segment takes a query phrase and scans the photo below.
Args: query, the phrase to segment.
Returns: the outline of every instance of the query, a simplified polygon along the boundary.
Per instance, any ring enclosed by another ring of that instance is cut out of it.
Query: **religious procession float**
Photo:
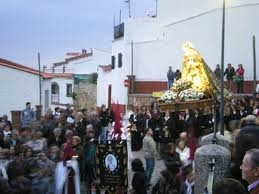
[[[193,108],[191,109],[199,108],[212,107],[219,101],[220,97],[220,87],[219,80],[215,76],[211,69],[205,62],[198,51],[194,49],[190,42],[186,42],[183,46],[184,52],[182,72],[181,78],[175,81],[171,88],[164,92],[154,92],[152,97],[157,97],[161,111],[172,110],[179,111],[183,111],[188,108]],[[231,94],[225,89],[224,94],[224,98],[230,98]]]

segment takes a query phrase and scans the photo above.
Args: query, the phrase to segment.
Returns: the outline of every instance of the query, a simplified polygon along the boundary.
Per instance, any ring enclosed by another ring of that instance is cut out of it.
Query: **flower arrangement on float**
[[[160,100],[165,101],[172,101],[176,99],[177,95],[178,94],[172,91],[173,90],[169,90],[167,91],[161,96]]]
[[[192,81],[179,79],[180,80],[175,81],[171,89],[172,91],[176,92],[180,92],[187,89],[191,88],[192,84],[193,84]]]
[[[203,98],[204,96],[203,92],[200,92],[196,90],[192,89],[186,89],[188,90],[184,90],[180,92],[179,96],[181,100],[185,101],[194,100],[198,100]]]
[[[174,101],[178,99],[178,100],[185,101],[198,100],[203,98],[204,97],[204,93],[191,88],[192,84],[192,81],[186,80],[182,80],[180,79],[175,82],[170,90],[166,91],[161,97],[160,100],[165,101]]]

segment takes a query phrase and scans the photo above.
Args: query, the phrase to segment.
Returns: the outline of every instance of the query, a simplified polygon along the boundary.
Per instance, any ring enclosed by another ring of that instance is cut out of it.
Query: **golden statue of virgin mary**
[[[184,54],[183,61],[182,74],[182,78],[180,79],[190,81],[193,83],[191,88],[198,91],[202,92],[209,98],[213,96],[215,97],[218,95],[219,89],[217,86],[218,85],[217,80],[213,78],[214,76],[213,72],[211,70],[207,65],[203,59],[200,54],[193,46],[190,42],[185,42],[183,45]]]

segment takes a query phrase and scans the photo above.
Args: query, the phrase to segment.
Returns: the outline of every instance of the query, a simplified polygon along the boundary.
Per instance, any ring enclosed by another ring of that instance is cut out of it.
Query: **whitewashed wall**
[[[220,63],[221,59],[221,32],[222,10],[218,9],[214,4],[215,10],[204,15],[175,23],[175,20],[169,22],[158,18],[158,22],[154,22],[158,25],[150,25],[149,29],[144,20],[145,25],[140,25],[138,20],[136,25],[129,22],[135,23],[131,20],[125,23],[127,31],[125,39],[125,52],[126,64],[130,64],[131,59],[130,38],[131,36],[133,38],[134,46],[134,72],[138,80],[158,80],[165,79],[165,73],[170,65],[176,68],[182,68],[182,63],[183,51],[181,47],[184,41],[191,41],[200,52],[210,67],[214,69],[217,63]],[[229,8],[226,11],[225,42],[225,63],[231,62],[235,68],[239,63],[243,63],[246,71],[245,74],[246,79],[252,79],[253,72],[252,65],[252,36],[255,35],[259,40],[259,27],[257,24],[257,19],[259,16],[259,4],[249,6]],[[152,38],[148,32],[156,31],[158,33]],[[196,8],[188,5],[186,9],[188,10],[192,8],[197,12]],[[210,3],[206,10],[210,9],[212,5]],[[257,77],[259,77],[259,71],[257,71]],[[156,27],[161,29],[153,29]],[[257,51],[257,59],[259,55]],[[146,73],[148,69],[148,74]]]
[[[45,112],[48,111],[48,108],[51,108],[51,79],[43,79],[42,82],[42,94],[41,92],[42,96],[42,114],[43,114],[47,113]],[[48,99],[45,99],[45,91],[48,90],[49,92]],[[45,107],[45,100],[48,100],[49,107]]]
[[[102,93],[98,92],[98,105],[107,102],[108,90],[108,84],[113,84],[113,99],[119,98],[120,102],[127,104],[127,91],[122,84],[125,76],[131,74],[131,43],[133,40],[133,58],[134,70],[133,74],[136,75],[136,80],[153,81],[166,81],[166,73],[170,64],[175,69],[181,69],[183,55],[182,44],[186,41],[192,42],[194,46],[201,54],[209,66],[214,70],[216,65],[221,63],[221,54],[222,0],[215,0],[210,1],[206,0],[158,0],[158,18],[132,18],[125,21],[125,32],[124,37],[113,41],[112,46],[112,55],[117,56],[118,52],[122,51],[124,63],[123,68],[119,70],[115,69],[111,73],[99,74],[98,83],[98,91],[102,91]],[[259,4],[258,0],[226,0],[226,6],[225,45],[225,65],[230,62],[235,68],[240,63],[244,64],[245,72],[245,80],[251,80],[253,76],[252,39],[253,34],[257,37],[257,48],[259,40],[259,26],[257,20],[259,17]],[[257,80],[259,77],[259,71],[257,71]],[[259,53],[257,52],[257,60],[259,57]]]
[[[97,71],[98,66],[104,64],[109,64],[110,62],[110,60],[111,52],[95,49],[93,49],[93,56],[89,56],[89,57],[71,61],[64,65],[66,68],[66,73],[83,74],[87,74],[96,73]],[[62,67],[64,66],[59,66],[55,68],[59,71],[58,72],[62,71]]]
[[[59,103],[61,104],[65,104],[70,103],[68,104],[73,104],[73,100],[72,97],[67,97],[66,92],[67,87],[65,86],[68,84],[72,84],[73,86],[71,87],[74,87],[73,83],[73,79],[65,78],[53,78],[51,81],[51,83],[55,83],[54,82],[58,84],[59,86]],[[54,110],[54,108],[58,106],[60,107],[64,107],[66,106],[56,105],[51,104],[51,109]],[[72,90],[73,92],[73,89]]]
[[[124,81],[130,73],[130,70],[126,70],[131,67],[126,63],[126,61],[124,49],[126,48],[124,44],[125,42],[123,38],[121,39],[113,42],[112,53],[113,54],[110,54],[110,58],[109,65],[111,62],[111,55],[115,56],[115,68],[110,72],[105,72],[100,68],[98,68],[98,72],[97,93],[97,106],[101,106],[103,104],[108,104],[108,91],[109,85],[112,85],[111,99],[112,103],[126,104],[127,98],[127,89],[124,85]],[[119,52],[123,54],[122,61],[122,67],[118,69],[118,56]]]
[[[11,115],[10,111],[13,110],[22,110],[25,108],[25,104],[27,101],[31,102],[31,105],[35,111],[35,105],[39,105],[39,77],[36,75],[17,70],[10,68],[2,66],[0,66],[0,78],[1,82],[0,91],[0,100],[1,102],[0,115],[7,114],[11,120]]]

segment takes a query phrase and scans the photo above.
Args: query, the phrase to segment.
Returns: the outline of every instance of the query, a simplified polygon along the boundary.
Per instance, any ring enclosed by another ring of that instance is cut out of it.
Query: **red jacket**
[[[236,75],[240,76],[244,76],[244,69],[243,68],[239,68],[237,69],[236,70]]]

